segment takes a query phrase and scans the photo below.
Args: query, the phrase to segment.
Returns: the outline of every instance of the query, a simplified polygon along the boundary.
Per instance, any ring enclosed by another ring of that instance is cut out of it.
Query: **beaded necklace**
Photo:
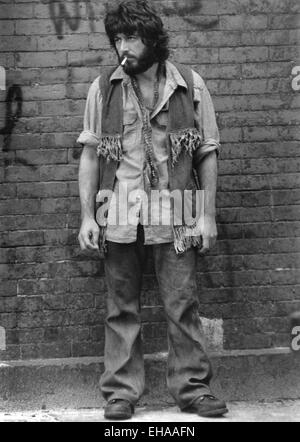
[[[154,155],[152,140],[152,130],[149,118],[149,111],[154,110],[158,103],[159,97],[159,88],[161,67],[159,64],[154,85],[154,91],[153,98],[152,109],[147,109],[136,77],[131,77],[131,83],[141,110],[143,127],[142,128],[142,135],[144,148],[145,152],[144,177],[146,181],[145,185],[149,184],[151,187],[156,186],[159,180],[157,168],[155,160]]]

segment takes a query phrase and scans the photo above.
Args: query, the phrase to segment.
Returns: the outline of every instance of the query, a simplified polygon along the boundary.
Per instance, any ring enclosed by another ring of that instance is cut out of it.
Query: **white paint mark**
[[[5,91],[6,89],[6,72],[4,67],[0,66],[0,90],[1,90]]]
[[[4,328],[2,327],[0,327],[0,351],[5,351],[6,349],[6,333]]]
[[[208,349],[210,351],[220,351],[224,349],[223,345],[224,343],[224,338],[223,319],[209,319],[201,316],[201,320],[206,340]]]

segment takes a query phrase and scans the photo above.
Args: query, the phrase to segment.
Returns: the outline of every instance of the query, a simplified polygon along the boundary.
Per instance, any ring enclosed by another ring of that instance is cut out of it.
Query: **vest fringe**
[[[105,136],[101,136],[100,142],[97,148],[97,153],[99,157],[101,155],[108,160],[106,161],[108,162],[112,160],[118,161],[118,162],[122,160],[123,155],[122,148],[121,137],[117,135],[116,136],[108,135],[103,135]]]
[[[198,227],[195,225],[191,227],[189,226],[173,226],[174,240],[174,247],[177,254],[181,254],[188,250],[188,249],[192,247],[196,247],[200,246],[202,242],[202,238]]]
[[[195,128],[188,128],[190,129],[185,129],[174,133],[170,133],[171,149],[171,162],[173,168],[178,159],[179,156],[184,149],[191,157],[193,152],[193,151],[201,147],[202,143],[202,137],[199,131]]]

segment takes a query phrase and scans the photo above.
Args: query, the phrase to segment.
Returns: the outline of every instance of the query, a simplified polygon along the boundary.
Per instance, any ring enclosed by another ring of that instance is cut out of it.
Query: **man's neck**
[[[148,70],[140,74],[136,75],[136,77],[140,84],[141,83],[151,83],[155,81],[158,69],[158,63],[154,63]]]

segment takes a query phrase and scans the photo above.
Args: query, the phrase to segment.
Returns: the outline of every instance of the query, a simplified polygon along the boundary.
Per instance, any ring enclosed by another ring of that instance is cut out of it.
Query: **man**
[[[105,371],[100,382],[103,395],[106,400],[105,417],[109,419],[129,419],[144,389],[144,369],[141,342],[140,295],[144,261],[150,250],[153,254],[155,270],[167,319],[169,348],[167,382],[169,390],[182,411],[196,413],[202,416],[218,416],[227,413],[226,404],[212,395],[209,386],[212,374],[210,362],[205,352],[203,335],[198,310],[196,283],[196,253],[204,254],[215,244],[217,233],[215,218],[215,201],[219,136],[210,95],[201,77],[189,68],[169,62],[168,38],[161,21],[153,7],[145,0],[126,0],[109,10],[105,18],[105,30],[119,60],[119,67],[101,73],[91,86],[88,95],[84,120],[84,130],[77,141],[84,146],[80,163],[79,182],[82,211],[82,223],[79,235],[81,250],[103,250],[108,294],[105,327]],[[204,191],[204,216],[189,224],[178,208],[180,198],[187,190],[196,190],[196,181]],[[164,222],[160,207],[169,207],[170,222]],[[157,202],[153,196],[158,190],[163,197]],[[168,197],[174,197],[174,204],[168,206]]]

